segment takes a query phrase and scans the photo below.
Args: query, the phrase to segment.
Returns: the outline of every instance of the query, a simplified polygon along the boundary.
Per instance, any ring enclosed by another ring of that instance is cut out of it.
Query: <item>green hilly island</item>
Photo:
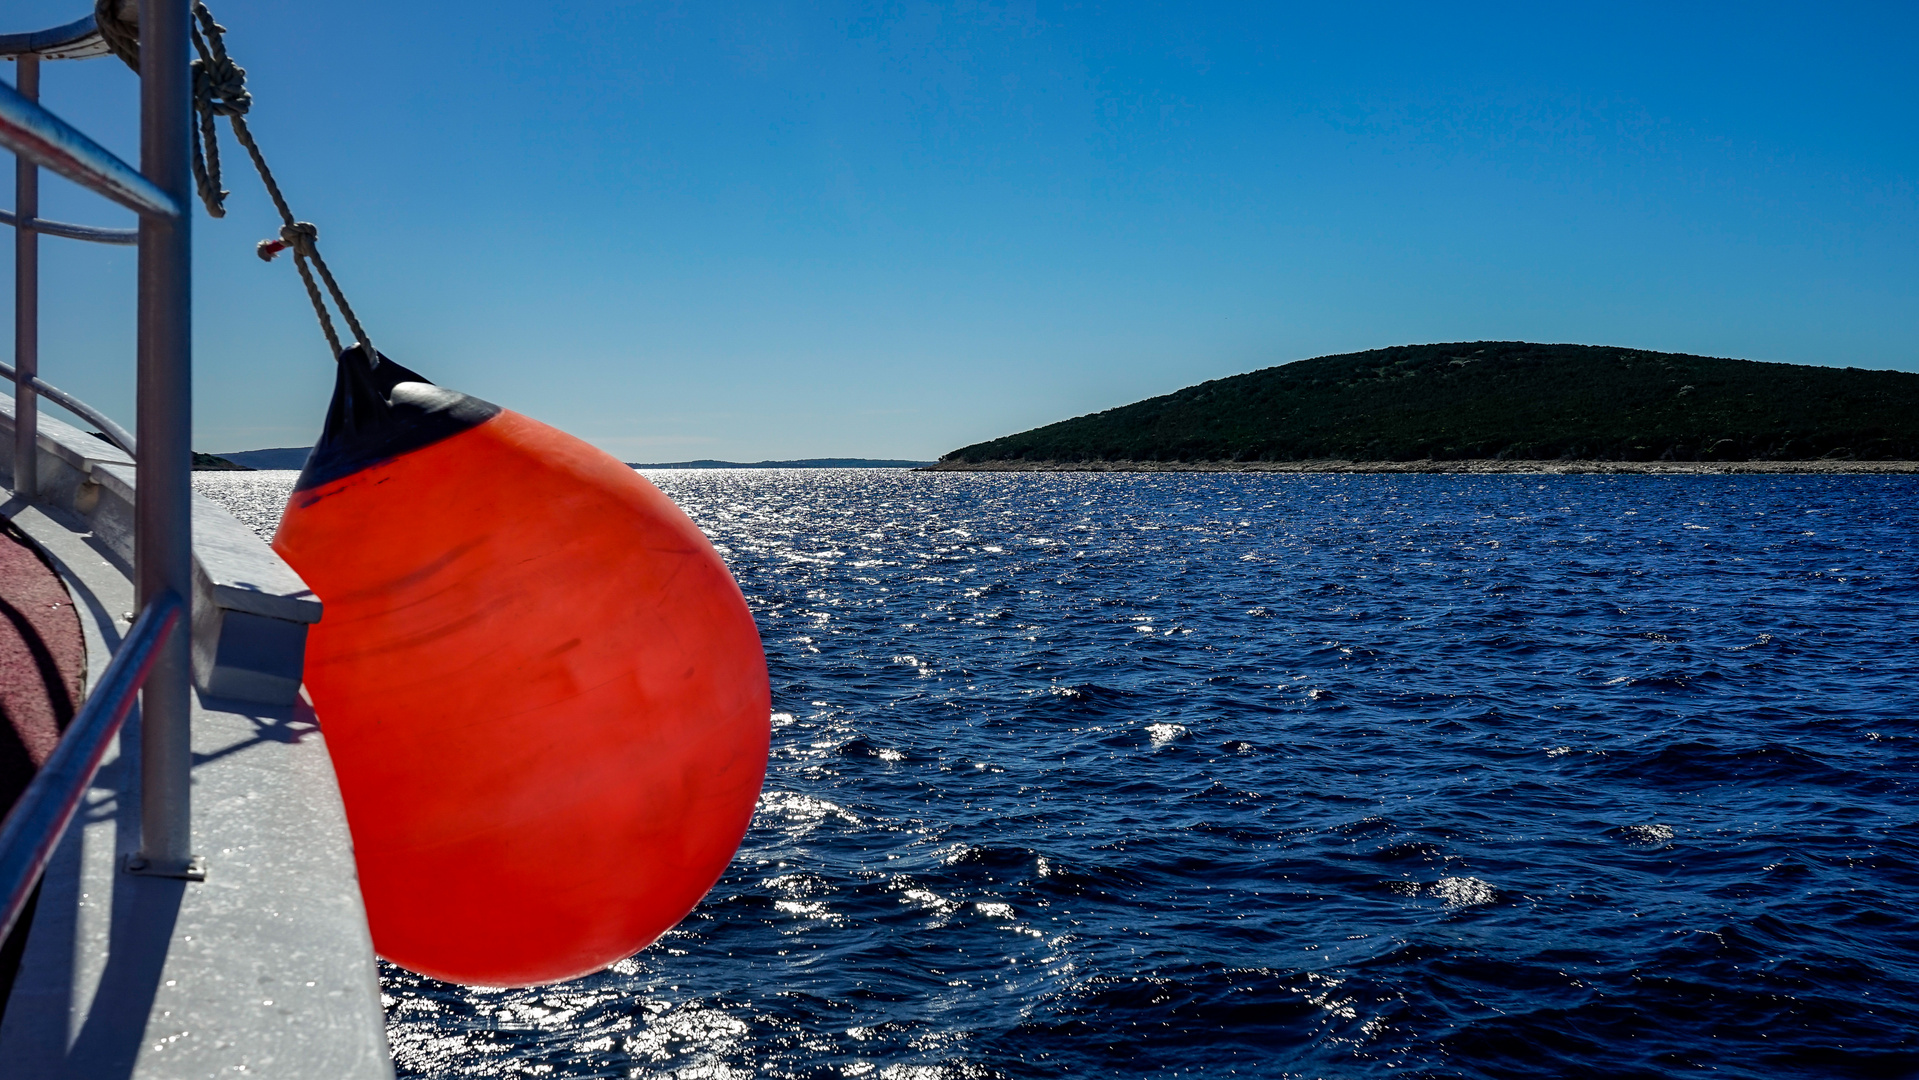
[[[941,457],[942,467],[989,466],[993,463],[1388,461],[1497,459],[1622,461],[1919,460],[1919,373],[1759,362],[1599,346],[1513,342],[1475,342],[1395,347],[1314,358],[1204,383],[1166,395],[965,447]]]

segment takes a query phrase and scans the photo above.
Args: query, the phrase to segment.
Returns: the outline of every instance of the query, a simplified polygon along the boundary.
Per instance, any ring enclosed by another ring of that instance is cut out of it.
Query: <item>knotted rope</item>
[[[193,106],[199,122],[192,130],[192,167],[199,196],[211,217],[224,217],[227,191],[221,187],[221,167],[215,117],[226,116],[235,137],[247,151],[283,222],[278,240],[262,240],[255,248],[262,261],[270,261],[281,251],[290,249],[321,327],[336,358],[343,350],[315,277],[315,270],[372,366],[378,366],[379,356],[317,247],[317,226],[296,220],[246,122],[252,99],[245,83],[245,69],[233,62],[225,49],[224,28],[215,21],[205,3],[195,0],[189,30],[198,58],[191,62]],[[137,0],[96,0],[95,19],[105,42],[136,74],[139,70]]]
[[[96,0],[95,11],[96,25],[109,49],[137,73],[139,69],[138,15],[137,0]]]

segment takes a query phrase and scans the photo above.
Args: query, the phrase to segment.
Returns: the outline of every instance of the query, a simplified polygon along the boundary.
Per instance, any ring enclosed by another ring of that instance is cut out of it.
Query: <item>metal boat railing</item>
[[[184,205],[132,167],[37,103],[37,84],[31,90],[0,86],[0,140],[24,160],[50,169],[137,212],[179,219]],[[19,74],[25,75],[31,67],[37,83],[38,57],[21,57]]]
[[[91,16],[49,30],[0,36],[0,56],[16,61],[16,85],[0,85],[0,143],[16,156],[16,204],[4,222],[15,227],[15,362],[4,372],[15,388],[14,493],[34,499],[38,475],[38,399],[43,396],[91,422],[135,458],[135,587],[141,614],[52,757],[0,828],[0,895],[6,896],[5,925],[10,926],[66,827],[106,748],[138,691],[141,705],[141,848],[125,865],[130,872],[191,879],[204,876],[204,864],[190,852],[190,634],[175,631],[192,587],[191,519],[190,168],[188,159],[191,112],[189,0],[140,0],[141,167],[134,168],[39,104],[40,60],[109,55]],[[41,233],[86,241],[138,245],[137,407],[135,437],[95,409],[38,377],[38,238]],[[138,230],[106,229],[44,221],[38,215],[38,170],[42,166],[139,213]]]
[[[138,231],[134,229],[115,229],[66,223],[40,218],[27,220],[26,228],[35,233],[100,243],[131,246],[138,243]],[[19,220],[16,215],[0,209],[0,225],[18,226]]]
[[[131,456],[137,456],[134,436],[105,414],[72,395],[34,376],[24,382],[37,394],[50,400],[92,424],[114,445],[125,451]],[[19,386],[23,382],[12,365],[0,363],[0,377]]]
[[[52,753],[0,825],[0,941],[9,935],[77,810],[112,740],[130,711],[136,693],[149,676],[162,644],[181,620],[183,603],[170,592],[150,602],[136,619],[98,683]]]

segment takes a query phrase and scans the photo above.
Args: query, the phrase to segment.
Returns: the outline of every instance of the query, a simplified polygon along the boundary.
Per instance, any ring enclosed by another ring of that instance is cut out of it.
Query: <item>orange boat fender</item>
[[[484,985],[530,985],[588,974],[644,948],[689,913],[728,865],[745,832],[764,777],[769,743],[769,685],[761,642],[742,594],[710,542],[684,513],[638,473],[585,442],[519,414],[439,386],[355,346],[342,354],[324,431],[299,478],[272,545],[322,599],[325,613],[308,638],[305,680],[339,778],[375,950],[398,965],[445,980]]]

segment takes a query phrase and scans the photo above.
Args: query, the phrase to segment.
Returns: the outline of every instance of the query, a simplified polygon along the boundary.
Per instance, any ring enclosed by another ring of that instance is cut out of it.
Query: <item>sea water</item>
[[[711,536],[745,591],[766,645],[774,700],[772,758],[758,810],[739,856],[699,909],[654,946],[602,973],[559,986],[510,990],[452,986],[386,967],[389,1037],[403,1077],[1635,1076],[1818,1077],[1919,1075],[1919,582],[1919,479],[1904,477],[962,475],[870,470],[657,472],[650,477]],[[292,473],[201,473],[196,486],[270,533]]]

